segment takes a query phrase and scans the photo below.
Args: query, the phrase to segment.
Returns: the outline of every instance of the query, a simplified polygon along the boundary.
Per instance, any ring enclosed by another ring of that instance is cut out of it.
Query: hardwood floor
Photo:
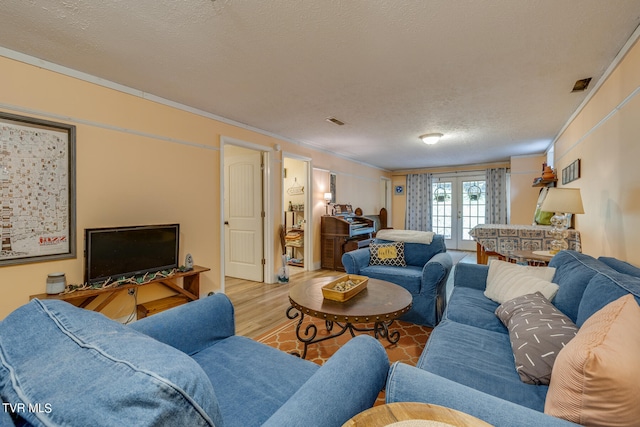
[[[290,275],[290,281],[286,284],[268,284],[227,277],[225,282],[226,294],[233,303],[235,310],[236,334],[246,336],[250,338],[255,338],[286,320],[286,310],[290,306],[288,295],[290,287],[297,283],[320,277],[334,277],[345,273],[329,270],[317,270],[315,271],[301,271]]]
[[[289,283],[285,284],[268,284],[227,277],[225,282],[226,294],[232,302],[235,310],[236,334],[246,336],[250,338],[255,338],[287,320],[285,312],[290,305],[288,298],[289,289],[293,285],[310,279],[322,277],[335,277],[345,273],[329,270],[303,271],[292,270]],[[467,253],[462,262],[468,262],[475,263],[475,253]],[[453,253],[460,251],[449,251]]]

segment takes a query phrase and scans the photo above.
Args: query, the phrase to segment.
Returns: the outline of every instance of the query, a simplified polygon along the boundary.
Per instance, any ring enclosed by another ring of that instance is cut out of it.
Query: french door
[[[432,229],[435,233],[444,235],[447,248],[451,249],[475,251],[476,247],[475,241],[469,236],[469,231],[477,225],[485,223],[486,183],[486,176],[482,175],[458,176],[434,176],[432,182]]]

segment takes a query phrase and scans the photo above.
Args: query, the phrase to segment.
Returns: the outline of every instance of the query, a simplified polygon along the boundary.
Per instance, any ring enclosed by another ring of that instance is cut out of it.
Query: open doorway
[[[288,154],[283,154],[283,198],[283,224],[285,233],[284,240],[284,252],[290,275],[311,269],[311,252],[313,235],[308,225],[312,223],[310,217],[311,213],[310,164],[309,159],[299,157]]]

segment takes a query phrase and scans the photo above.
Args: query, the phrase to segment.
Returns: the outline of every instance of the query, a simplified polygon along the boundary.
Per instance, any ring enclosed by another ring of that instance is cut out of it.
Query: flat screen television
[[[150,225],[121,227],[85,229],[85,283],[93,283],[100,282],[110,279],[116,280],[125,277],[139,276],[147,273],[173,269],[179,267],[179,224],[168,224],[166,225]]]

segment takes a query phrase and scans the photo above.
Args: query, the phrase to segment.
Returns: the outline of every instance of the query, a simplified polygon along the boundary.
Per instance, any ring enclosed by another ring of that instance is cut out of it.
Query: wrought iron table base
[[[287,309],[286,316],[290,319],[294,319],[300,317],[296,327],[296,337],[304,346],[303,353],[294,352],[290,353],[304,359],[306,358],[308,345],[321,342],[329,339],[338,337],[349,331],[352,337],[355,337],[355,331],[360,332],[374,332],[375,339],[384,338],[391,344],[396,344],[399,340],[401,334],[397,331],[390,332],[389,329],[394,320],[373,322],[374,326],[369,328],[363,327],[358,327],[349,322],[341,322],[325,320],[325,327],[328,332],[332,332],[335,324],[339,328],[335,333],[317,338],[318,328],[314,323],[310,323],[304,328],[303,323],[305,315],[293,306],[291,306]]]

